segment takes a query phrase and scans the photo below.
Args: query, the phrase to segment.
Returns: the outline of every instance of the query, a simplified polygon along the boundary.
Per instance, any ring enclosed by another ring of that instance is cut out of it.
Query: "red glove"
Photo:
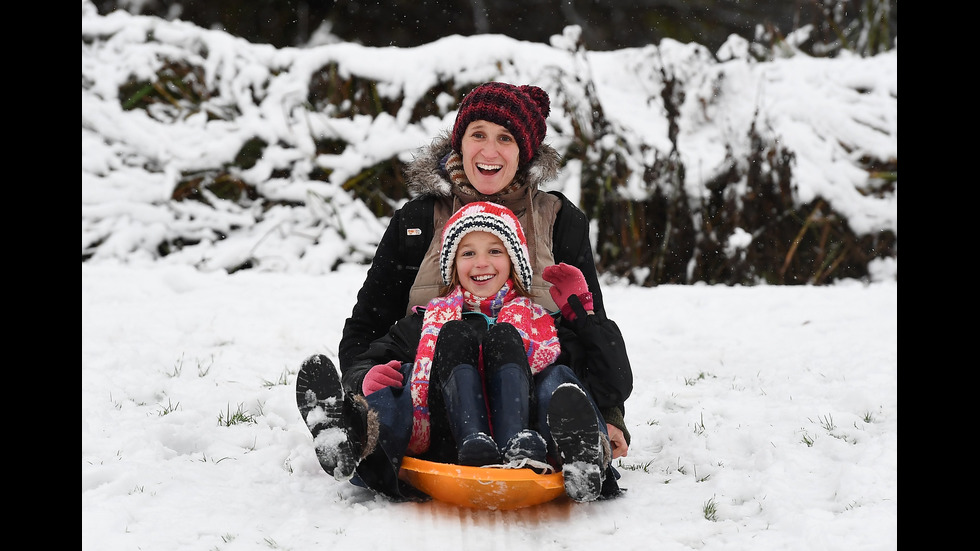
[[[577,267],[563,263],[545,268],[542,273],[543,279],[551,283],[550,294],[566,319],[572,320],[576,319],[576,315],[569,303],[569,297],[575,295],[579,300],[585,311],[593,310],[593,299],[583,274]]]
[[[401,366],[401,362],[397,360],[393,360],[385,364],[378,364],[371,368],[366,375],[362,384],[362,390],[365,397],[374,392],[390,386],[401,387],[403,382],[403,378],[400,370]]]

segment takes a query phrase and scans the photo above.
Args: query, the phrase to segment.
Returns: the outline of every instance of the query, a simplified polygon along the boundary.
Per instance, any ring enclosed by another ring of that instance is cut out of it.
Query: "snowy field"
[[[897,544],[897,283],[885,281],[867,286],[852,281],[828,287],[605,286],[607,310],[622,325],[635,371],[635,391],[626,404],[632,444],[627,457],[616,460],[627,494],[613,501],[577,504],[563,497],[540,506],[513,511],[469,510],[437,502],[396,504],[326,475],[317,464],[310,435],[296,410],[293,386],[300,362],[312,352],[335,358],[342,327],[365,271],[355,266],[321,276],[270,273],[206,274],[185,266],[128,267],[82,264],[82,549],[96,551],[388,549],[539,551],[574,549],[735,550],[896,550]]]

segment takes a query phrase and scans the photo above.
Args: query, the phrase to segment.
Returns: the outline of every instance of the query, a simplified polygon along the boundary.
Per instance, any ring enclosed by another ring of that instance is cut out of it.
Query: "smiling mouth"
[[[476,166],[481,174],[489,175],[494,174],[498,172],[502,169],[502,165],[477,163]]]
[[[483,282],[488,281],[494,278],[496,276],[493,274],[486,274],[482,275],[476,276],[471,277],[472,280],[476,282]]]

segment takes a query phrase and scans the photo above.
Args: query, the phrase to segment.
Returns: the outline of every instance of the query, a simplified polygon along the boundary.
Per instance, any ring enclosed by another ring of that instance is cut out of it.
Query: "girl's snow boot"
[[[480,336],[474,328],[462,320],[454,320],[444,324],[440,331],[434,352],[430,387],[441,391],[429,393],[430,412],[434,415],[440,415],[439,411],[444,411],[448,421],[449,429],[456,446],[458,464],[470,466],[481,466],[499,463],[500,459],[496,443],[491,436],[481,374],[478,369],[480,354]]]
[[[479,370],[472,365],[462,364],[454,368],[448,378],[442,384],[442,393],[448,418],[450,430],[458,446],[458,463],[462,465],[475,466],[493,465],[500,463],[500,455],[496,444],[491,436],[487,411]]]
[[[541,469],[550,469],[547,459],[547,443],[537,431],[530,429],[530,421],[532,376],[522,338],[514,326],[506,323],[500,323],[491,327],[484,343],[484,359],[486,366],[487,388],[490,410],[490,418],[494,439],[499,444],[503,462],[520,467],[524,466]]]

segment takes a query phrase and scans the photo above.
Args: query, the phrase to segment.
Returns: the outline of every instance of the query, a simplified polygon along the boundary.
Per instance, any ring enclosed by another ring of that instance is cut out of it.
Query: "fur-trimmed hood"
[[[445,159],[452,150],[448,131],[445,131],[428,145],[421,148],[417,151],[413,160],[407,165],[406,172],[408,182],[407,186],[412,196],[429,195],[440,197],[449,197],[452,193],[452,183],[444,167]],[[560,168],[560,154],[550,145],[542,143],[528,165],[519,169],[514,179],[524,179],[524,184],[532,190],[537,190],[540,186],[556,179]]]

